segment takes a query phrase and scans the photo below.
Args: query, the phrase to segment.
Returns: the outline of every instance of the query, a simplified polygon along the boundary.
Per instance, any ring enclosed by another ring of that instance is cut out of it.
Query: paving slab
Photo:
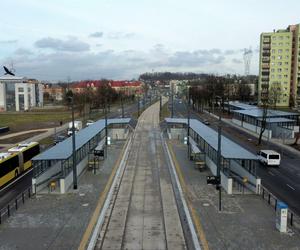
[[[77,249],[83,234],[95,209],[100,195],[103,191],[124,144],[124,142],[119,142],[118,144],[112,145],[108,148],[109,155],[95,175],[92,171],[87,171],[79,178],[78,189],[77,191],[70,190],[67,194],[62,195],[48,194],[37,195],[29,200],[15,213],[2,224],[0,226],[0,249],[24,249],[28,250],[49,249]]]
[[[213,186],[207,186],[205,177],[212,174],[208,170],[201,172],[195,168],[194,162],[188,160],[186,146],[175,140],[171,140],[170,144],[182,173],[187,189],[185,194],[189,202],[193,207],[202,226],[210,249],[294,249],[292,250],[300,249],[300,233],[295,229],[289,229],[287,234],[281,233],[275,228],[275,213],[274,208],[268,205],[260,196],[253,194],[247,194],[229,195],[222,191],[222,211],[218,212],[218,193]]]

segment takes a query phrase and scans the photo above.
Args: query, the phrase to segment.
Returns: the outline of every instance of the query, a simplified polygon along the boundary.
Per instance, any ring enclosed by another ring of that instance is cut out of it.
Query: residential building
[[[65,93],[66,88],[58,84],[45,84],[43,85],[44,97],[46,103],[46,99],[56,101],[62,101]]]
[[[24,111],[28,110],[32,107],[43,106],[43,86],[37,80],[33,79],[27,79],[26,77],[22,77],[10,75],[4,75],[0,77],[0,111],[20,111],[24,110]]]
[[[260,51],[259,74],[258,99],[259,104],[261,105],[266,102],[275,107],[296,107],[300,108],[300,66],[299,62],[300,58],[299,54],[300,52],[300,43],[299,24],[295,25],[291,25],[286,29],[266,33],[262,33],[260,39]]]
[[[139,81],[115,81],[111,80],[107,82],[109,86],[115,90],[117,93],[121,92],[126,95],[140,94],[143,93],[143,83]],[[85,80],[87,81],[82,81],[74,83],[70,85],[70,89],[71,89],[76,93],[81,93],[85,91],[87,89],[95,90],[100,87],[104,85],[103,81],[99,80]]]

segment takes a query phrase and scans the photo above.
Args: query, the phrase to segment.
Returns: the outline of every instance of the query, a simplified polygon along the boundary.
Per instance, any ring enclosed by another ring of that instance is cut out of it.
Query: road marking
[[[295,188],[294,188],[288,184],[286,184],[288,187],[295,191]]]
[[[273,176],[275,176],[275,174],[270,171],[268,171],[269,174]]]
[[[12,182],[6,186],[2,189],[0,191],[1,192],[5,191],[7,189],[15,183],[20,179],[24,177],[29,173],[34,170],[33,169],[32,167],[31,169],[27,170],[27,171]]]
[[[199,216],[196,213],[194,208],[191,204],[190,200],[189,199],[187,195],[186,198],[187,204],[191,213],[192,219],[195,225],[197,234],[201,242],[204,249],[205,250],[209,250],[209,248],[207,240],[202,226],[200,220]],[[177,174],[178,174],[179,181],[182,187],[183,192],[186,194],[187,194],[187,189],[182,172],[178,162],[172,148],[169,143],[168,141],[167,144],[167,148],[168,148],[171,155],[171,159],[173,160]]]
[[[96,223],[98,220],[101,210],[106,199],[108,193],[110,189],[116,173],[119,166],[123,157],[125,150],[130,142],[128,140],[124,147],[114,167],[107,183],[103,192],[100,194],[96,208],[85,231],[80,243],[78,250],[85,250],[87,244],[89,240]]]

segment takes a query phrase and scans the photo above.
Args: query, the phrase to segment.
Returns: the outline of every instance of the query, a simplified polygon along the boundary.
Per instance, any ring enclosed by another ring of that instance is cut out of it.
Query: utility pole
[[[76,190],[77,188],[77,174],[76,157],[76,150],[75,137],[75,133],[74,116],[74,101],[73,96],[69,98],[71,98],[72,116],[72,149],[73,171],[73,189]]]
[[[219,114],[218,129],[218,143],[217,160],[217,176],[220,183],[217,184],[216,187],[219,192],[219,211],[223,210],[222,209],[221,200],[221,178],[220,174],[221,168],[221,109]]]

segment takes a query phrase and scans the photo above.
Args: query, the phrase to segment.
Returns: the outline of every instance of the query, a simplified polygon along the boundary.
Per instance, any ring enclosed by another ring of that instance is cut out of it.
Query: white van
[[[258,158],[261,163],[268,166],[279,166],[280,164],[281,158],[280,154],[275,151],[271,150],[260,150],[258,153]]]

